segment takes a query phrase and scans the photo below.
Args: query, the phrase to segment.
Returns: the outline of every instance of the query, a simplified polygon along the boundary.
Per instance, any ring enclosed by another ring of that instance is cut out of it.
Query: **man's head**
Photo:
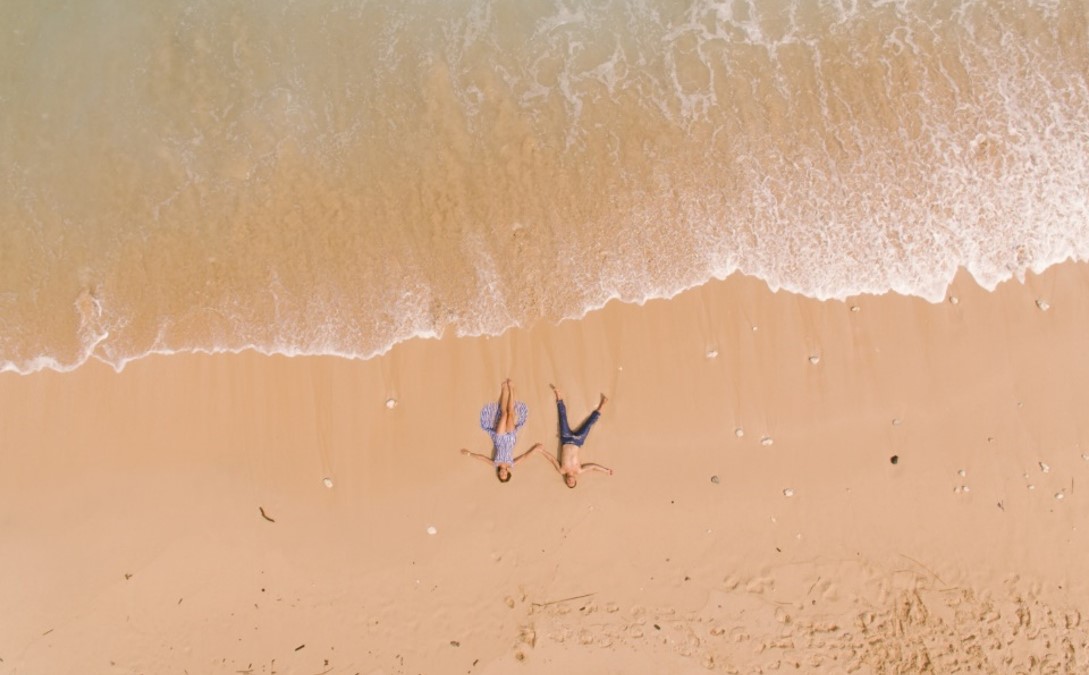
[[[568,488],[575,488],[577,485],[577,479],[574,475],[570,474],[564,474],[564,481]]]
[[[505,483],[509,481],[511,477],[511,473],[509,468],[505,465],[501,465],[496,468],[497,479],[501,482]]]

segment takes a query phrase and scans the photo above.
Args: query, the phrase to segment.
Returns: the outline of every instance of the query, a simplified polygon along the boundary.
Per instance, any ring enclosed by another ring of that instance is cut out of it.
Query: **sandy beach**
[[[1089,670],[1086,564],[1089,554],[1089,432],[1084,413],[1089,405],[1089,265],[1067,263],[988,293],[962,274],[942,304],[893,295],[826,303],[770,290],[758,280],[736,276],[645,306],[613,304],[580,320],[513,330],[498,338],[413,340],[374,360],[194,354],[144,358],[118,373],[95,361],[72,372],[0,376],[0,607],[0,673],[346,673],[903,673],[929,672],[1074,673]],[[584,449],[584,458],[613,468],[616,475],[591,474],[569,491],[543,457],[529,457],[507,484],[457,450],[490,451],[475,418],[508,375],[530,411],[517,451],[538,441],[557,452],[556,416],[548,383],[564,388],[571,416],[581,420],[605,391],[612,400]]]

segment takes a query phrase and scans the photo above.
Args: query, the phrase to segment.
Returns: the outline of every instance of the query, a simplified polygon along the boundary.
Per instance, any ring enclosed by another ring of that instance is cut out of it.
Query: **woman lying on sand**
[[[514,402],[511,382],[509,378],[502,383],[499,401],[487,403],[481,411],[480,422],[482,429],[491,436],[494,456],[490,457],[479,453],[474,453],[464,448],[460,450],[462,454],[493,465],[499,480],[504,483],[510,480],[513,466],[540,447],[540,442],[521,455],[514,457],[513,452],[517,437],[517,433],[525,423],[529,410],[523,401]]]
[[[572,431],[569,426],[562,393],[554,385],[550,385],[554,391],[559,419],[561,448],[559,462],[548,453],[543,454],[560,474],[569,488],[574,488],[577,484],[577,475],[586,470],[596,470],[612,475],[613,470],[595,463],[580,463],[578,453],[586,439],[592,426],[599,418],[609,399],[602,393],[597,407],[576,431]]]

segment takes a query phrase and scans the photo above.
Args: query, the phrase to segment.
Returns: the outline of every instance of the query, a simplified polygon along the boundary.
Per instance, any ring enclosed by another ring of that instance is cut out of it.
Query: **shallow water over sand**
[[[11,36],[0,45],[0,362],[5,370],[69,369],[94,356],[117,366],[151,352],[257,349],[269,353],[371,356],[413,336],[498,333],[513,325],[578,316],[615,298],[638,303],[739,271],[820,299],[893,291],[940,300],[958,265],[987,285],[1070,257],[1089,259],[1089,103],[1086,5],[1078,2],[845,3],[573,2],[319,2],[287,7],[235,2],[176,2],[151,9],[93,0],[76,4],[12,2],[0,9]]]

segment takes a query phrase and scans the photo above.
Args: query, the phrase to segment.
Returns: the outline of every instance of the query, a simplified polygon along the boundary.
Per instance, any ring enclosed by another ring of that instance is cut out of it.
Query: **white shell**
[[[429,535],[433,535],[437,534],[437,529],[433,526],[428,526],[426,530]]]

